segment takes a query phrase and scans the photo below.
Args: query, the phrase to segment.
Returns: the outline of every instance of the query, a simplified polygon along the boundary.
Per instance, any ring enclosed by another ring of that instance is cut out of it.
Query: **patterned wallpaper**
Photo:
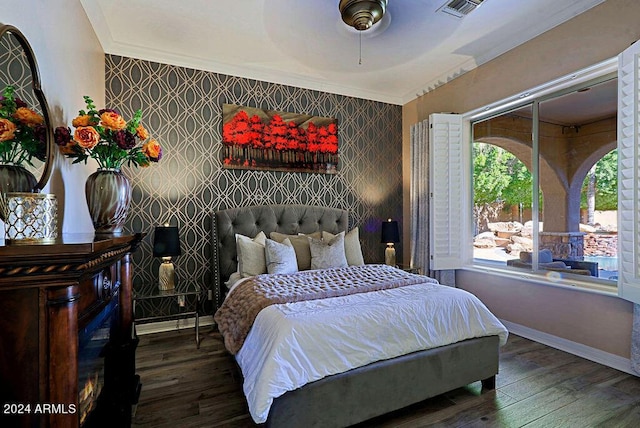
[[[44,113],[34,92],[32,74],[26,54],[18,40],[12,33],[5,32],[0,39],[0,96],[8,84],[14,86],[14,96],[20,99],[26,103],[28,107],[41,114]],[[39,180],[44,171],[44,163],[34,158],[32,160],[33,165],[24,164],[23,166],[32,173]]]
[[[139,108],[143,108],[143,123],[163,147],[165,157],[158,163],[146,168],[123,170],[132,182],[133,199],[125,230],[148,232],[134,259],[134,287],[138,290],[155,289],[160,260],[152,257],[153,226],[168,222],[179,227],[183,254],[175,259],[179,287],[211,287],[211,268],[210,215],[215,210],[239,206],[280,203],[332,206],[350,210],[351,227],[359,225],[365,262],[383,262],[385,245],[380,243],[380,222],[389,217],[399,220],[402,226],[401,107],[383,103],[187,68],[112,55],[106,55],[106,107],[116,108],[128,118]],[[338,122],[340,167],[338,174],[322,174],[223,169],[221,162],[222,107],[224,103],[335,118]],[[138,305],[137,316],[155,316],[178,310],[177,303],[170,299],[153,299]],[[400,260],[402,247],[399,243],[397,256]],[[205,312],[211,313],[211,304]]]
[[[33,91],[32,80],[32,72],[29,66],[26,54],[16,38],[11,33],[5,33],[0,39],[0,91],[4,90],[6,85],[10,85],[14,86],[16,96],[26,102],[28,106],[41,112],[38,102]]]

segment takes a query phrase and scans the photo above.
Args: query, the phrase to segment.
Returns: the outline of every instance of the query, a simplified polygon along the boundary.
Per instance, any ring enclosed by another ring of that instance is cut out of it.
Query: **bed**
[[[440,346],[428,346],[388,358],[372,357],[374,361],[363,363],[332,363],[332,367],[317,369],[317,363],[297,354],[289,356],[299,348],[287,342],[283,345],[263,345],[263,338],[272,334],[274,328],[264,323],[273,318],[275,324],[282,323],[282,311],[294,320],[301,314],[311,314],[312,323],[301,317],[302,323],[292,327],[296,335],[311,334],[299,340],[321,346],[315,353],[358,354],[341,348],[341,341],[324,332],[344,331],[344,326],[326,326],[314,320],[349,320],[351,316],[334,316],[334,301],[345,307],[353,306],[385,318],[384,307],[395,308],[396,304],[387,293],[405,293],[405,300],[413,301],[430,288],[447,299],[449,293],[467,293],[460,290],[435,284],[435,280],[388,267],[366,265],[317,271],[327,278],[329,274],[346,275],[350,269],[360,269],[360,275],[374,269],[382,269],[383,275],[412,283],[407,286],[318,300],[280,304],[267,307],[257,313],[255,324],[233,352],[245,378],[244,390],[254,422],[276,427],[342,427],[352,425],[480,380],[484,389],[493,389],[498,368],[499,347],[506,342],[507,330],[486,310],[480,317],[491,318],[489,329],[473,333],[470,337]],[[268,237],[273,232],[289,236],[327,233],[332,236],[350,232],[348,213],[340,209],[300,205],[268,205],[227,209],[215,212],[212,217],[213,257],[216,303],[220,307],[231,283],[225,284],[238,271],[236,234],[255,239],[262,232]],[[274,387],[276,380],[289,377],[279,372],[266,381],[271,394],[266,403],[255,404],[255,390],[260,389],[256,377],[262,376],[262,370],[272,376],[271,371],[264,368],[276,360],[269,352],[284,356],[288,369],[302,373],[312,372],[311,381],[296,379]],[[316,274],[306,271],[290,275],[300,281]],[[231,282],[237,287],[229,295],[240,294],[239,288],[246,279]],[[375,304],[364,300],[369,295],[384,299]],[[278,275],[257,275],[257,279],[271,280]],[[428,343],[430,325],[422,335]],[[267,356],[257,362],[250,360],[263,354]],[[301,367],[292,367],[295,360],[300,360]],[[384,343],[403,342],[387,338]],[[315,333],[306,333],[302,325]],[[441,319],[444,315],[436,315],[433,319]]]

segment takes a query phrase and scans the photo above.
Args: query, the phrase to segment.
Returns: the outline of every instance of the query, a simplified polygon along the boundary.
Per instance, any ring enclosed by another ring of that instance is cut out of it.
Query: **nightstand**
[[[184,287],[176,286],[173,290],[161,291],[156,284],[154,287],[146,287],[149,291],[134,290],[133,297],[133,312],[135,316],[136,302],[145,300],[156,299],[174,299],[177,301],[179,312],[174,314],[153,316],[138,318],[134,318],[134,325],[161,319],[178,319],[178,324],[180,319],[190,316],[195,316],[195,338],[198,349],[200,344],[199,327],[199,314],[201,306],[206,294],[202,288]],[[189,298],[190,296],[195,298]]]
[[[400,269],[401,269],[406,272],[416,274],[421,274],[422,269],[419,267],[412,267],[408,265],[407,265],[397,264],[399,265],[395,265]]]

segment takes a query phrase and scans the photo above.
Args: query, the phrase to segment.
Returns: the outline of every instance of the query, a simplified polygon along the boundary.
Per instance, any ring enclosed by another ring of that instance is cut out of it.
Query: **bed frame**
[[[499,340],[498,335],[467,340],[438,348],[421,351],[374,363],[310,383],[296,390],[288,392],[274,400],[266,425],[272,427],[346,427],[481,380],[483,389],[494,389],[499,359]],[[237,268],[235,233],[253,237],[263,230],[267,236],[273,231],[287,234],[310,233],[323,230],[334,234],[349,229],[348,212],[340,209],[301,205],[267,205],[227,209],[215,212],[212,217],[212,260],[216,308],[220,305],[226,291],[224,283]]]

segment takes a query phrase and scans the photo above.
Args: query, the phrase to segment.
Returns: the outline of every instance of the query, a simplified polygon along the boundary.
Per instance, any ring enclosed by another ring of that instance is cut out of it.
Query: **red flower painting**
[[[262,110],[254,108],[224,104],[222,133],[223,153],[222,163],[225,168],[254,169],[265,169],[306,172],[336,173],[338,166],[338,128],[335,119],[313,116]]]

